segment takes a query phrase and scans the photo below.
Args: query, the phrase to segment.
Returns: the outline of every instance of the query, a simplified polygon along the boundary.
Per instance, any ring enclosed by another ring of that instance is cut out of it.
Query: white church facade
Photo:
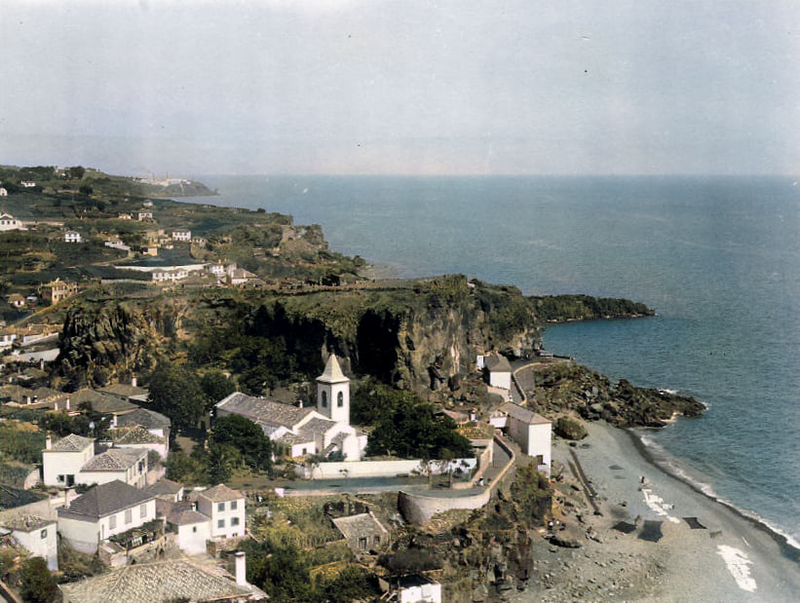
[[[350,380],[344,374],[336,356],[332,354],[328,359],[324,371],[317,379],[317,408],[299,408],[264,398],[253,397],[239,392],[231,394],[216,404],[217,418],[235,414],[249,419],[261,427],[267,436],[275,442],[284,446],[290,456],[294,458],[310,455],[326,457],[339,452],[347,462],[362,460],[368,437],[350,425]]]

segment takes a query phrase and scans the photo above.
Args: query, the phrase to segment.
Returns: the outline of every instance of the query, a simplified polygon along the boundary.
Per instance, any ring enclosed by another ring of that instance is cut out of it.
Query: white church
[[[350,380],[344,374],[336,356],[331,354],[322,373],[317,379],[317,408],[299,408],[264,398],[253,397],[239,392],[233,393],[216,404],[217,418],[235,414],[249,419],[261,427],[271,440],[285,446],[292,458],[308,455],[328,456],[336,452],[343,453],[345,461],[360,461],[367,444],[367,436],[350,425]]]

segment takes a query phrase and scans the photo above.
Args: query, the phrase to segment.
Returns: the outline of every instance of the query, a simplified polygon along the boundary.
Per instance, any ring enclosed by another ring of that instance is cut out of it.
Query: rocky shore
[[[561,517],[549,531],[541,533],[534,543],[534,567],[525,591],[508,591],[505,598],[514,603],[585,601],[668,603],[675,602],[776,603],[796,601],[800,592],[800,568],[774,535],[724,505],[701,494],[679,480],[661,471],[641,454],[631,434],[602,422],[587,424],[588,437],[575,445],[560,439],[553,448],[555,462],[564,468],[556,499]]]

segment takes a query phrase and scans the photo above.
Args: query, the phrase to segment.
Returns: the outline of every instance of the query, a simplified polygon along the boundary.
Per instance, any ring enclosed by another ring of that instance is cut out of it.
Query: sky
[[[800,1],[519,0],[327,0],[178,1],[174,0],[2,0],[0,10],[0,165],[86,165],[117,174],[191,176],[210,174],[800,174]]]

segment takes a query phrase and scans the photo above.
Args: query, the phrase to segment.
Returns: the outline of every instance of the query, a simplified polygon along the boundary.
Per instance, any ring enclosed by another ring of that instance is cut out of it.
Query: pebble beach
[[[559,485],[563,523],[555,528],[567,534],[574,547],[553,545],[543,533],[534,544],[534,570],[524,591],[508,591],[507,600],[517,603],[582,601],[661,603],[674,602],[776,603],[800,601],[800,568],[796,552],[761,525],[701,493],[675,477],[662,471],[642,454],[633,434],[601,423],[587,424],[588,437],[574,444],[558,439],[553,448],[554,467],[563,467],[563,480]]]

